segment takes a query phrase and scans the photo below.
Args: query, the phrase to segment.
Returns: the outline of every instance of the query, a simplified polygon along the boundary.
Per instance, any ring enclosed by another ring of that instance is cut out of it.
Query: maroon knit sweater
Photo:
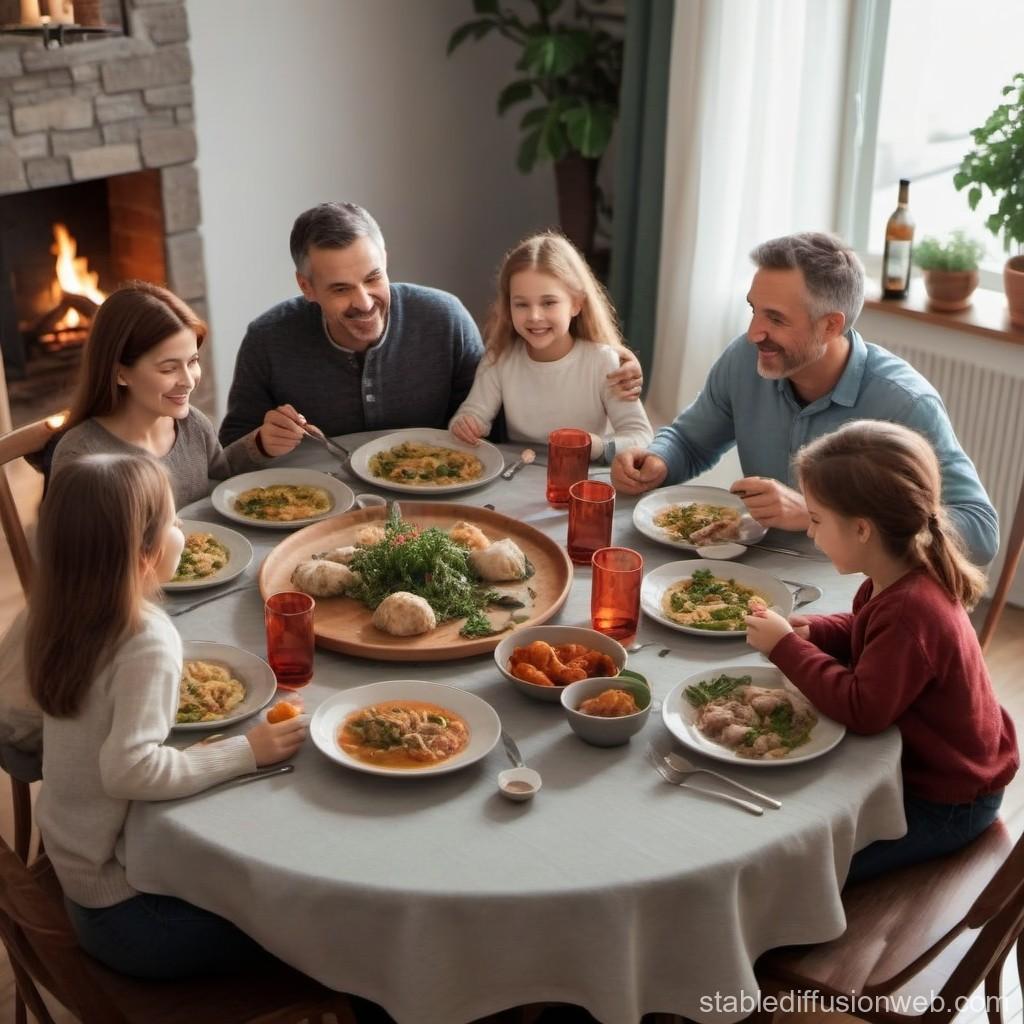
[[[1006,786],[1020,765],[1014,724],[997,700],[978,642],[964,608],[923,570],[912,571],[872,598],[872,582],[867,579],[854,598],[853,612],[811,617],[810,640],[789,633],[774,646],[769,658],[826,715],[861,734],[873,734],[895,724],[902,734],[902,769],[906,791],[921,798],[942,803],[967,803]]]

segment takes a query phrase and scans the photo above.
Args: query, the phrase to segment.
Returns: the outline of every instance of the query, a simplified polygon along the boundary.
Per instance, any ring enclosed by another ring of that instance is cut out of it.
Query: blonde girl
[[[810,520],[808,534],[842,574],[861,572],[868,577],[855,596],[852,613],[784,618],[772,612],[748,618],[748,641],[772,660],[824,714],[865,735],[896,726],[903,737],[902,767],[907,834],[900,840],[876,842],[854,856],[848,881],[859,881],[891,869],[952,852],[975,838],[996,819],[1003,791],[1020,764],[1013,722],[997,701],[968,612],[983,592],[984,576],[969,560],[942,504],[940,468],[931,445],[922,435],[892,422],[854,421],[804,447],[795,461]]]
[[[579,252],[561,235],[549,232],[528,238],[507,254],[499,274],[497,293],[485,331],[486,352],[478,368],[471,392],[456,412],[448,427],[459,440],[473,444],[488,433],[502,406],[511,441],[544,443],[552,430],[571,426],[591,433],[591,458],[610,461],[616,448],[645,447],[654,435],[634,383],[639,367],[623,343],[608,296]]]
[[[54,452],[52,467],[54,474],[85,453],[147,453],[158,458],[168,472],[178,508],[209,494],[208,478],[220,479],[267,465],[271,457],[289,452],[301,441],[303,417],[288,405],[267,412],[262,426],[223,449],[208,418],[190,403],[191,394],[201,379],[199,355],[208,327],[185,302],[163,287],[136,280],[120,287],[100,305],[90,332],[67,426]]]
[[[123,832],[131,801],[176,799],[293,755],[304,739],[305,719],[297,718],[275,725],[260,723],[245,734],[180,750],[165,743],[175,721],[182,670],[182,643],[166,614],[149,601],[175,570],[183,545],[166,473],[152,457],[125,455],[87,455],[66,467],[53,481],[39,514],[37,570],[28,612],[25,653],[29,687],[43,714],[43,784],[37,804],[37,818],[47,852],[63,888],[73,925],[84,949],[111,968],[140,977],[167,978],[239,967],[265,955],[257,945],[229,922],[178,899],[139,892],[129,882],[131,864],[125,861]]]

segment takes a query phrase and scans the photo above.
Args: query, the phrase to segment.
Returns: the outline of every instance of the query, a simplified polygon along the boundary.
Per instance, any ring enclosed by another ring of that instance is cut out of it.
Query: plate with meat
[[[761,768],[778,767],[815,759],[833,749],[845,735],[845,727],[821,714],[774,666],[738,664],[708,668],[685,678],[672,689],[665,699],[662,710],[663,721],[673,735],[692,750],[718,760]]]
[[[739,541],[746,545],[755,544],[765,536],[768,530],[750,516],[742,500],[736,495],[722,488],[691,485],[678,485],[651,491],[636,504],[633,515],[634,526],[648,538],[672,547],[695,551],[697,547]]]
[[[359,686],[330,697],[318,707],[310,723],[310,735],[315,745],[330,759],[351,769],[371,774],[407,778],[439,775],[464,768],[487,756],[500,738],[501,724],[497,714],[487,702],[465,690],[435,682],[407,679],[383,681]]]

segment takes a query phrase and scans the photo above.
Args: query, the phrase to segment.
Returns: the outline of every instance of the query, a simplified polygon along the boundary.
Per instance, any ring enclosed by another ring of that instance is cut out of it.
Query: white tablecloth
[[[489,700],[544,784],[532,803],[511,804],[496,791],[496,776],[507,764],[500,746],[480,763],[450,775],[401,781],[374,777],[337,766],[307,742],[290,776],[171,802],[134,805],[127,828],[128,881],[143,891],[174,894],[226,916],[284,960],[331,987],[381,1003],[401,1024],[456,1024],[512,1005],[549,1000],[582,1004],[601,1021],[634,1024],[647,1011],[673,1012],[701,1021],[731,1022],[747,1015],[724,999],[757,992],[751,964],[768,947],[833,939],[845,929],[839,890],[853,852],[874,840],[903,834],[898,733],[848,738],[832,753],[806,764],[771,770],[729,767],[730,774],[781,799],[784,807],[757,818],[731,805],[664,784],[644,758],[647,741],[670,739],[657,714],[627,746],[609,749],[589,747],[571,733],[560,706],[527,700],[497,673],[491,656],[441,663],[373,663],[318,649],[314,680],[303,692],[308,711],[340,689],[378,680],[416,678],[453,683]],[[764,662],[742,640],[691,637],[643,620],[638,638],[664,640],[667,656],[656,645],[631,656],[630,666],[647,675],[658,698],[688,673],[728,661]],[[254,587],[175,618],[183,638],[227,642],[264,655],[262,600]],[[479,505],[489,502],[564,543],[567,516],[544,503],[545,469],[534,465],[509,483],[501,481],[450,500]],[[839,577],[828,563],[754,551],[745,560],[787,578],[820,584],[826,595],[807,611],[847,609],[859,579]],[[649,542],[631,526],[632,499],[618,498],[613,542],[641,550],[648,569],[681,556],[677,551]],[[555,622],[589,625],[589,568],[577,568],[572,594]],[[259,561],[282,536],[277,531],[241,527],[257,549],[246,579],[254,582]],[[334,468],[311,443],[289,458],[289,464]],[[189,518],[217,518],[208,501],[189,507]],[[170,611],[204,595],[193,591],[168,600]]]

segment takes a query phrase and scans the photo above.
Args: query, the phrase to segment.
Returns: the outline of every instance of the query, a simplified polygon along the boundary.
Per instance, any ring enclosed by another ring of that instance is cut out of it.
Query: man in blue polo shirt
[[[771,240],[755,248],[750,256],[757,267],[747,298],[752,319],[746,334],[735,339],[715,363],[699,396],[667,427],[660,429],[649,447],[620,453],[613,463],[612,480],[619,491],[636,495],[667,484],[683,483],[713,466],[735,443],[744,476],[730,488],[741,495],[752,516],[766,526],[796,531],[806,530],[809,520],[803,496],[796,490],[790,461],[801,446],[851,420],[866,418],[899,422],[924,434],[935,447],[943,475],[942,498],[977,564],[986,564],[996,555],[998,544],[998,518],[973,464],[960,446],[941,399],[929,382],[901,358],[865,340],[852,328],[863,306],[864,270],[856,254],[839,239],[820,233],[803,233]]]

